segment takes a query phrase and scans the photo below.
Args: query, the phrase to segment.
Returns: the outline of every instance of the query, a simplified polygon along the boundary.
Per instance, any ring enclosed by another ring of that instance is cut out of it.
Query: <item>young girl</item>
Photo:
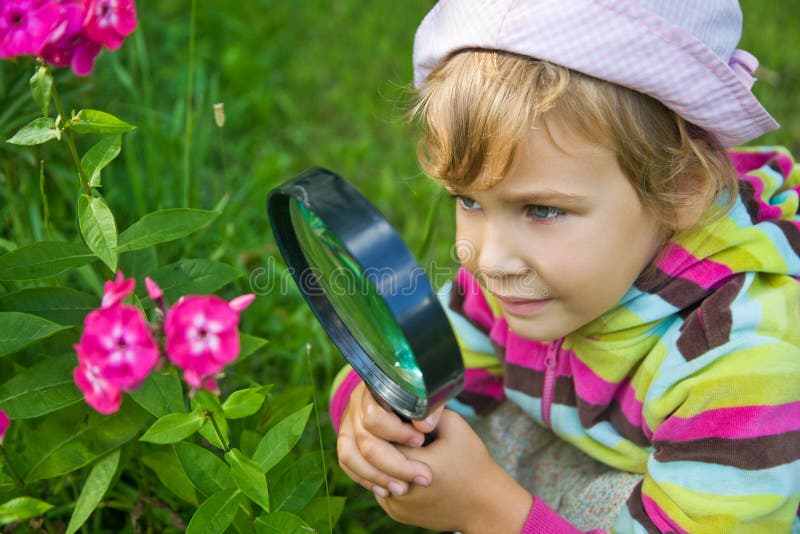
[[[573,532],[598,528],[623,532],[786,532],[798,528],[800,490],[800,169],[779,149],[753,148],[724,152],[778,126],[750,92],[756,58],[736,48],[742,17],[735,0],[660,2],[656,0],[443,0],[433,8],[416,32],[414,60],[418,100],[415,110],[426,128],[419,152],[423,169],[452,192],[456,200],[456,247],[463,266],[444,297],[468,367],[464,394],[425,420],[406,424],[379,406],[352,371],[338,382],[331,403],[341,466],[352,479],[373,492],[379,504],[398,521],[432,529],[471,532]],[[422,448],[423,433],[436,428],[437,440]]]

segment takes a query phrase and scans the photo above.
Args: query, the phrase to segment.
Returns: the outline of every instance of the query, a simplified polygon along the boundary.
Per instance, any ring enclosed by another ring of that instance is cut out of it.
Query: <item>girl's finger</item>
[[[403,422],[398,415],[385,408],[378,403],[369,391],[365,389],[364,393],[361,398],[361,421],[364,428],[367,432],[386,441],[414,447],[421,446],[425,438],[424,433],[416,429],[414,425]]]
[[[444,404],[438,407],[438,408],[428,415],[425,419],[412,421],[412,423],[416,430],[425,433],[431,432],[437,428],[440,419],[445,408]]]
[[[351,478],[365,488],[381,496],[386,496],[390,492],[396,495],[404,495],[408,489],[408,483],[402,480],[391,476],[372,465],[361,453],[356,443],[348,438],[340,436],[337,445],[337,449],[340,465]],[[391,445],[385,444],[401,457],[407,463],[409,461]]]

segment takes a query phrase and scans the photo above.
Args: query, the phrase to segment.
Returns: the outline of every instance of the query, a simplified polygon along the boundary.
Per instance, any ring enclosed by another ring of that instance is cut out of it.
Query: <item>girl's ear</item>
[[[677,193],[682,200],[678,205],[675,211],[674,230],[681,231],[690,229],[699,223],[713,202],[716,192],[713,181],[707,170],[702,168],[693,173],[687,173],[679,185]]]

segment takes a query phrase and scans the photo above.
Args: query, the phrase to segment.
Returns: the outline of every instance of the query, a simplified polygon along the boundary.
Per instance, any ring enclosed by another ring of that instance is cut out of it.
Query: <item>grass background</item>
[[[223,216],[197,236],[159,248],[160,265],[182,258],[210,257],[239,267],[246,276],[226,291],[231,295],[249,291],[250,275],[279,282],[283,264],[270,233],[264,204],[269,190],[311,166],[322,165],[352,180],[395,226],[424,265],[452,266],[449,250],[453,227],[448,204],[421,174],[416,163],[414,130],[402,121],[406,91],[412,76],[411,51],[415,28],[434,1],[368,2],[341,0],[196,2],[194,16],[190,0],[171,2],[139,0],[139,28],[116,53],[102,53],[90,78],[78,79],[63,71],[56,79],[66,107],[106,110],[139,127],[125,138],[121,157],[104,172],[104,192],[123,229],[146,212],[168,207],[223,208]],[[270,339],[269,347],[233,370],[231,380],[246,382],[249,377],[282,387],[314,383],[320,402],[326,407],[327,385],[343,362],[293,287],[284,293],[274,290],[260,296],[244,316],[242,330]],[[75,239],[75,200],[78,184],[60,145],[32,149],[0,146],[0,237],[20,245],[43,239]],[[746,25],[741,46],[757,55],[762,64],[754,91],[783,126],[757,142],[783,145],[800,155],[800,102],[796,89],[800,84],[800,0],[741,0]],[[382,514],[367,492],[349,482],[335,464],[335,438],[326,418],[322,420],[323,442],[332,466],[330,493],[349,497],[338,531],[347,533],[418,531],[398,526]],[[21,60],[0,65],[0,131],[5,138],[37,115],[26,88],[32,64]],[[37,161],[46,160],[46,191],[51,225],[44,220]],[[74,281],[98,289],[103,273],[86,268],[78,273]],[[223,129],[214,125],[212,105],[224,101],[226,120]],[[303,446],[313,447],[317,440],[311,428]],[[311,372],[306,359],[306,344],[311,344]],[[428,229],[429,213],[436,213],[435,223]]]

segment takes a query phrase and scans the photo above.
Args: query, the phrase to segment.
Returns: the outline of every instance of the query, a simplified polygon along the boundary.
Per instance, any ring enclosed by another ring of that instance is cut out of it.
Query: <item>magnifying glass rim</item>
[[[269,219],[278,247],[306,301],[328,334],[349,362],[375,393],[401,414],[412,419],[424,418],[433,408],[459,392],[463,386],[463,363],[458,346],[446,315],[424,272],[399,236],[373,205],[353,186],[339,175],[322,168],[313,168],[269,192],[267,200]],[[369,356],[334,309],[324,290],[319,284],[298,240],[289,213],[292,199],[299,202],[320,218],[341,241],[352,257],[362,269],[371,268],[380,273],[392,273],[391,287],[384,287],[369,280],[386,305],[408,344],[422,374],[426,392],[425,399],[415,396],[394,382]]]

